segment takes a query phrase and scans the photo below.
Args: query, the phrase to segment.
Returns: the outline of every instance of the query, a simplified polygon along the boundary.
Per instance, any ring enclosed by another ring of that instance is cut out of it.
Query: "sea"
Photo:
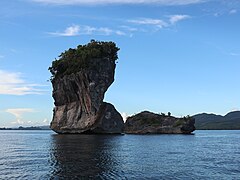
[[[221,130],[197,130],[191,135],[60,135],[48,130],[15,130],[2,130],[0,133],[0,179],[24,179],[28,180],[43,179],[141,179],[174,179],[178,180],[201,179],[222,180],[240,179],[240,131],[236,130],[227,131]]]

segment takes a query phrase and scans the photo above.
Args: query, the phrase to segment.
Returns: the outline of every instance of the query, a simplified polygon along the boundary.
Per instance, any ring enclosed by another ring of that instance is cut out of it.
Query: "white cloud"
[[[122,112],[121,115],[123,119],[123,120],[125,123],[128,117],[128,114],[124,112]]]
[[[41,124],[44,125],[49,125],[50,122],[46,117]]]
[[[240,56],[240,53],[236,53],[232,52],[229,54],[232,56]]]
[[[15,120],[11,122],[9,123],[11,123],[13,127],[20,126],[26,126],[24,127],[31,126],[42,126],[49,125],[50,122],[48,118],[44,118],[43,120],[37,121],[33,120],[29,120],[25,119],[24,115],[30,113],[38,113],[40,112],[36,110],[31,108],[10,108],[3,111],[2,112],[9,113],[15,116]],[[1,110],[0,112],[1,113]]]
[[[126,35],[126,33],[122,31],[118,30],[116,32],[117,35],[124,36]]]
[[[37,94],[41,94],[45,92],[45,90],[41,89],[38,88],[44,86],[42,85],[26,83],[21,77],[21,73],[10,72],[6,71],[0,70],[0,94],[13,95],[18,95]]]
[[[237,10],[235,9],[233,9],[229,11],[229,14],[236,14],[237,12]]]
[[[128,23],[129,24],[125,24],[118,26],[118,29],[114,29],[107,27],[94,27],[86,25],[73,25],[68,27],[64,30],[62,31],[50,32],[47,33],[53,36],[62,36],[69,37],[73,36],[90,35],[99,35],[108,36],[112,35],[123,36],[128,36],[132,37],[134,32],[150,32],[144,28],[147,26],[149,28],[155,28],[154,31],[158,31],[159,29],[166,28],[172,26],[178,22],[191,17],[188,15],[171,15],[164,19],[143,18],[131,19],[124,21]],[[140,26],[144,27],[142,28],[138,27]]]
[[[185,19],[187,19],[191,17],[188,15],[173,15],[171,16],[170,17],[169,22],[172,24],[174,24]]]
[[[29,108],[15,108],[13,109],[8,109],[4,111],[8,113],[9,113],[15,116],[16,118],[17,119],[13,122],[10,123],[14,124],[24,124],[24,121],[21,119],[24,117],[22,117],[24,113],[30,113],[37,112],[33,109]]]
[[[99,35],[103,35],[107,36],[112,35],[118,35],[123,36],[121,35],[126,35],[126,33],[122,31],[118,30],[114,30],[107,27],[99,27],[101,28],[94,27],[83,25],[75,25],[68,27],[62,32],[52,32],[48,33],[48,34],[56,36],[71,36],[88,35],[94,35],[92,34]]]
[[[143,25],[147,26],[145,25],[151,26],[159,28],[157,29],[166,28],[174,25],[178,22],[189,18],[191,17],[188,15],[170,15],[172,16],[167,16],[167,19],[164,20],[160,19],[145,18],[141,18],[128,20],[126,21],[133,24],[141,25]]]
[[[43,121],[43,123],[48,123],[49,122],[47,118],[46,117]]]
[[[141,25],[153,25],[158,27],[159,28],[167,27],[168,25],[169,24],[164,21],[160,19],[143,18],[141,18],[139,19],[128,20],[128,22]]]
[[[84,30],[81,28],[81,30],[79,25],[73,25],[69,27],[68,27],[62,32],[50,32],[49,34],[57,36],[78,36],[80,33],[80,31],[83,31],[86,33],[84,34],[90,34],[88,33],[92,31],[90,28],[86,27],[85,26]]]
[[[23,80],[19,78],[21,74],[19,73],[5,72],[7,71],[0,70],[0,84],[7,84],[5,83],[11,84],[15,84],[22,83],[24,82]]]
[[[97,29],[96,27],[95,30],[91,33],[94,33],[94,31],[98,34],[99,33],[101,35],[111,35],[113,32],[114,31],[109,28],[103,27]]]
[[[119,26],[122,28],[128,31],[133,32],[138,31],[140,29],[133,27],[128,26],[122,25],[124,26]]]
[[[90,5],[109,4],[149,4],[154,4],[166,6],[183,5],[193,4],[202,3],[208,0],[33,0],[31,1],[48,4],[65,5]]]
[[[34,109],[28,108],[14,108],[12,109],[8,109],[5,111],[12,114],[17,118],[22,118],[22,115],[23,113],[36,112]]]
[[[71,26],[67,28],[66,29],[63,33],[56,33],[56,35],[63,36],[74,36],[78,35],[80,28],[80,27],[76,25],[72,25],[74,26]]]

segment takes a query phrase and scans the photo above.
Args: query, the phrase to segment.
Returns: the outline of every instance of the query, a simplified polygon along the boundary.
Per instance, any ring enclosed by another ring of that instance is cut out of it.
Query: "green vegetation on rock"
[[[127,118],[125,125],[124,131],[125,133],[136,134],[149,134],[147,133],[156,134],[154,133],[161,134],[188,134],[192,133],[195,129],[194,122],[195,124],[195,119],[189,116],[181,118],[177,118],[173,116],[172,117],[170,112],[169,112],[167,117],[165,113],[158,114],[147,111],[142,112]]]
[[[114,42],[107,42],[91,40],[88,44],[84,45],[80,45],[75,49],[70,48],[70,49],[62,53],[59,57],[59,59],[55,59],[52,63],[52,66],[48,68],[52,75],[51,80],[55,78],[60,77],[60,78],[66,75],[69,75],[73,73],[76,73],[84,69],[96,69],[97,64],[93,62],[96,61],[94,60],[100,59],[104,61],[110,61],[115,62],[118,58],[118,57],[117,53],[119,49]]]
[[[183,122],[185,122],[183,118],[180,119],[179,119],[174,123],[174,127],[177,127],[183,124],[185,123]]]
[[[161,125],[162,121],[163,120],[159,118],[155,118],[149,117],[151,118],[142,117],[140,120],[140,124],[142,125],[146,124],[151,125]]]

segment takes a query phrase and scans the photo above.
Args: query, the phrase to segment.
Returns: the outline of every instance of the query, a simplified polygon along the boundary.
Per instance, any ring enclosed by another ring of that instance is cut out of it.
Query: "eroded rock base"
[[[74,102],[67,105],[59,106],[55,107],[54,112],[54,116],[53,120],[51,124],[51,129],[58,133],[63,134],[78,134],[82,133],[87,134],[119,134],[123,132],[124,124],[122,117],[112,104],[103,102],[98,111],[95,115],[91,114],[83,114],[82,109],[81,111],[81,106],[76,103],[78,102]]]

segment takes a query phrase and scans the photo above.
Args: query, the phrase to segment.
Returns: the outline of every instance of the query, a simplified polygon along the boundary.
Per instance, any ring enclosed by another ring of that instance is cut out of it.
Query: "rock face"
[[[171,116],[161,115],[153,113],[146,111],[145,111],[138,114],[128,118],[125,124],[124,131],[125,133],[134,134],[184,134],[188,134],[192,133],[195,129],[194,125],[195,121],[194,118],[189,117],[181,118],[176,118]]]
[[[51,129],[58,133],[122,133],[124,125],[123,120],[121,116],[114,107],[114,106],[108,103],[103,102],[104,96],[105,93],[114,80],[115,67],[116,67],[115,61],[108,58],[99,58],[91,60],[91,66],[96,68],[82,69],[81,71],[60,77],[57,77],[52,80],[53,90],[53,95],[55,107],[54,110],[53,119],[51,123]]]

